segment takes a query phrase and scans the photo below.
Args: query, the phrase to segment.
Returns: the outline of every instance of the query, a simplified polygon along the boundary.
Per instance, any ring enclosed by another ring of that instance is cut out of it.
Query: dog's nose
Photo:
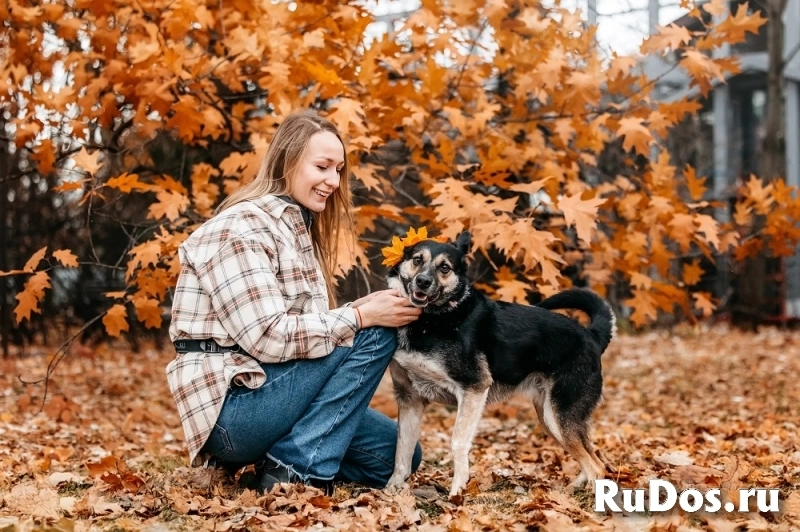
[[[427,289],[431,286],[432,282],[431,277],[421,275],[416,278],[416,283],[417,287],[423,290]]]

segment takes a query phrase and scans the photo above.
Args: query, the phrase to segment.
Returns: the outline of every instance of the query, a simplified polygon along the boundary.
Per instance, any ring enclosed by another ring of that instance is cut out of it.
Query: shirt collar
[[[289,205],[295,205],[299,210],[306,227],[309,232],[313,223],[313,216],[310,210],[294,201],[289,195],[275,195],[269,194],[251,201],[258,205],[266,212],[273,216],[277,219],[281,218],[284,212]]]

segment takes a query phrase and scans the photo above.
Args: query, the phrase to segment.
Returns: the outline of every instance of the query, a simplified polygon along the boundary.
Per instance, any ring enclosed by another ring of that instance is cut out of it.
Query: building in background
[[[698,117],[691,160],[700,175],[709,175],[709,199],[729,202],[734,196],[739,185],[752,174],[760,175],[767,103],[768,73],[767,32],[765,24],[758,35],[749,35],[746,42],[713,51],[716,56],[736,56],[740,62],[741,73],[728,77],[725,83],[717,82],[709,95],[702,100],[704,107]],[[787,0],[782,18],[783,28],[784,128],[785,170],[783,174],[788,185],[800,188],[800,31],[800,0]],[[776,322],[800,319],[800,254],[785,260],[768,260],[762,270],[764,275],[763,284],[764,308],[757,311]],[[669,56],[664,59],[653,57],[645,58],[644,70],[652,80],[662,75],[655,92],[656,97],[666,101],[679,99],[698,90],[689,86],[689,79],[681,69],[674,69]],[[672,21],[691,30],[701,28],[697,19],[685,16]],[[745,0],[734,0],[729,3],[731,12]],[[722,210],[716,214],[724,220],[730,213]],[[750,1],[750,9],[758,9],[761,4]]]

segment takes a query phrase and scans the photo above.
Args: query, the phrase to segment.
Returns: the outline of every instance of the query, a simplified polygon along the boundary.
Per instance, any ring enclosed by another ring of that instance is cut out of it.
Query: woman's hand
[[[350,306],[354,308],[359,307],[373,299],[375,296],[384,291],[377,291],[369,294],[356,300],[356,301],[352,302]]]
[[[360,304],[359,309],[362,320],[362,328],[373,326],[398,327],[405,326],[416,320],[422,312],[421,308],[414,307],[407,297],[400,296],[398,291],[393,289],[376,292],[365,297],[373,296],[367,301]]]

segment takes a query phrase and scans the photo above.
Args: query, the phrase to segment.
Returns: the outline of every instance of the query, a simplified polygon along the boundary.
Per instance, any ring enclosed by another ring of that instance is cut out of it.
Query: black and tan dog
[[[494,301],[472,287],[467,276],[466,258],[472,235],[463,231],[454,244],[425,240],[405,249],[403,259],[389,272],[388,283],[424,310],[417,321],[398,330],[398,348],[390,366],[399,412],[399,425],[395,467],[388,487],[402,486],[409,474],[414,447],[419,437],[424,407],[431,401],[458,406],[451,442],[455,471],[450,495],[461,493],[469,478],[469,451],[486,403],[503,400],[515,392],[531,396],[540,421],[548,433],[576,459],[582,470],[573,485],[594,488],[594,479],[604,478],[605,468],[589,439],[589,419],[602,396],[601,356],[615,333],[615,318],[609,305],[592,291],[581,289],[567,290],[546,299],[536,306]],[[580,309],[591,317],[591,325],[587,328],[551,309]]]

